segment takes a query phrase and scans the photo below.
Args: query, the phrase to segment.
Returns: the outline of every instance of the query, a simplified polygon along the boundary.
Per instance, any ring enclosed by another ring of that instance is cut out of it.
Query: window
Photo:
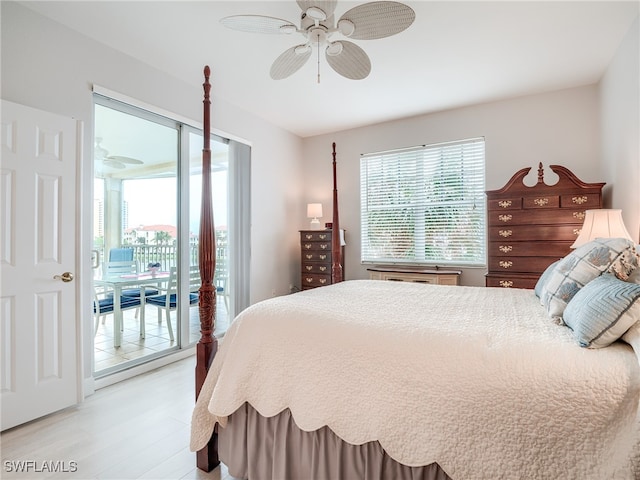
[[[485,175],[484,138],[476,138],[466,140],[367,154],[361,157],[361,259],[363,263],[403,263],[466,266],[481,266],[486,264],[485,229]]]

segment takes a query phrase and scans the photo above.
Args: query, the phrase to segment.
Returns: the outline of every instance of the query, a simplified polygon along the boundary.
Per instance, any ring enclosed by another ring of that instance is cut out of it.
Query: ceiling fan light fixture
[[[322,9],[318,7],[312,6],[313,7],[309,7],[306,11],[307,16],[314,20],[320,21],[324,21],[327,17],[326,13]]]
[[[286,24],[288,25],[283,25],[279,27],[280,32],[288,35],[296,32],[297,31],[297,27],[295,25],[291,24]]]
[[[355,29],[355,24],[351,21],[347,19],[340,19],[337,24],[338,29],[341,34],[347,37],[349,37],[354,33]]]
[[[299,45],[295,47],[294,51],[296,55],[304,55],[308,53],[311,49],[311,46],[308,44],[302,44],[304,45]]]
[[[336,56],[341,54],[343,50],[343,45],[341,42],[337,41],[335,42],[329,43],[329,44],[326,49],[326,54],[330,56]]]

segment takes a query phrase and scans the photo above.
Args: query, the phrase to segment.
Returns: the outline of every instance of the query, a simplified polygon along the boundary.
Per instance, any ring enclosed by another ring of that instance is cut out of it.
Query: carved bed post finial
[[[540,184],[544,183],[544,172],[543,165],[540,161],[539,163],[538,172],[538,178],[537,182]]]
[[[332,283],[343,282],[342,255],[342,250],[340,238],[339,210],[338,205],[337,179],[336,172],[336,144],[334,141],[332,145],[333,149],[333,207],[332,230]]]
[[[201,208],[199,242],[199,266],[201,281],[201,286],[199,292],[199,308],[201,337],[196,348],[196,358],[195,385],[197,398],[206,378],[210,360],[217,350],[217,340],[213,334],[215,326],[216,308],[216,290],[213,284],[213,280],[215,269],[215,234],[213,216],[211,184],[210,116],[210,92],[211,86],[209,82],[210,69],[206,65],[204,69],[203,132],[202,179]],[[196,457],[197,467],[208,472],[219,464],[217,448],[217,433],[214,432],[207,446],[197,452]]]

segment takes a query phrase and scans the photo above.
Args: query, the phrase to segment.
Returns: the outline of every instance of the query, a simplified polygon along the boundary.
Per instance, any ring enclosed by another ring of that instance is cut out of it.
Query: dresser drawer
[[[539,256],[561,258],[567,255],[571,251],[570,247],[572,243],[571,241],[559,242],[550,241],[542,244],[525,241],[521,242],[515,241],[498,241],[489,243],[488,253],[490,257],[495,256]]]
[[[308,250],[302,252],[302,263],[305,264],[311,262],[318,262],[330,264],[331,262],[332,255],[330,251],[320,251]]]
[[[320,251],[331,252],[331,242],[319,242],[304,241],[302,244],[302,251]]]
[[[552,225],[557,224],[562,225],[575,224],[580,228],[584,220],[585,214],[584,209],[576,207],[575,208],[559,209],[552,210],[544,209],[532,209],[504,212],[506,211],[496,211],[490,210],[488,213],[488,221],[490,226],[511,225]]]
[[[543,257],[539,256],[529,257],[498,256],[490,258],[488,267],[490,273],[501,272],[532,273],[542,273],[548,265],[558,259],[554,257]]]
[[[580,232],[580,226],[576,225],[521,225],[517,226],[489,227],[489,241],[534,241],[549,240],[554,241],[563,240],[573,242]]]
[[[536,195],[538,196],[526,197],[523,198],[523,208],[527,209],[531,209],[550,208],[557,209],[560,205],[560,197],[556,195]]]
[[[561,195],[561,208],[574,208],[576,207],[585,209],[592,208],[601,208],[601,196],[598,194],[571,194],[567,195]]]
[[[331,242],[332,238],[331,237],[331,231],[314,231],[312,232],[306,231],[301,233],[301,243],[308,242],[318,242],[316,241],[325,242]]]
[[[331,284],[331,275],[312,274],[302,273],[302,289],[323,286]]]
[[[486,286],[491,287],[514,288],[531,289],[535,288],[538,278],[535,276],[499,275],[489,274],[486,277]]]
[[[522,197],[513,197],[511,198],[506,198],[500,199],[488,200],[487,208],[491,210],[498,210],[502,211],[507,210],[522,209]]]
[[[308,263],[303,263],[302,268],[302,275],[315,274],[331,274],[331,266],[329,262],[323,263],[310,262]]]

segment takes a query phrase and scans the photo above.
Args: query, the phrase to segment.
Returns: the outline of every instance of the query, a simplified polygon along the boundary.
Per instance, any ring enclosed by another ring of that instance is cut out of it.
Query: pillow
[[[638,321],[627,330],[627,332],[620,339],[629,344],[633,348],[635,352],[639,362],[640,362],[640,321]]]
[[[640,267],[639,267],[630,274],[628,279],[626,281],[638,284],[640,284]],[[636,245],[636,254],[637,252],[639,256],[640,254],[640,245]]]
[[[542,295],[544,290],[544,286],[545,286],[553,271],[555,267],[560,261],[559,259],[548,266],[542,274],[535,285],[534,292],[537,297],[541,299],[542,304]]]
[[[609,270],[616,275],[627,276],[638,267],[637,253],[632,241],[622,238],[598,238],[579,247],[562,259],[554,269],[544,286],[542,300],[549,316],[562,323],[562,317],[564,310],[569,302],[578,291],[596,277]]]
[[[634,324],[640,319],[640,285],[630,283],[622,281],[610,274],[604,274],[590,282],[576,293],[565,309],[563,318],[566,325],[573,330],[573,335],[580,345],[584,347],[597,348],[606,347],[621,337]]]

